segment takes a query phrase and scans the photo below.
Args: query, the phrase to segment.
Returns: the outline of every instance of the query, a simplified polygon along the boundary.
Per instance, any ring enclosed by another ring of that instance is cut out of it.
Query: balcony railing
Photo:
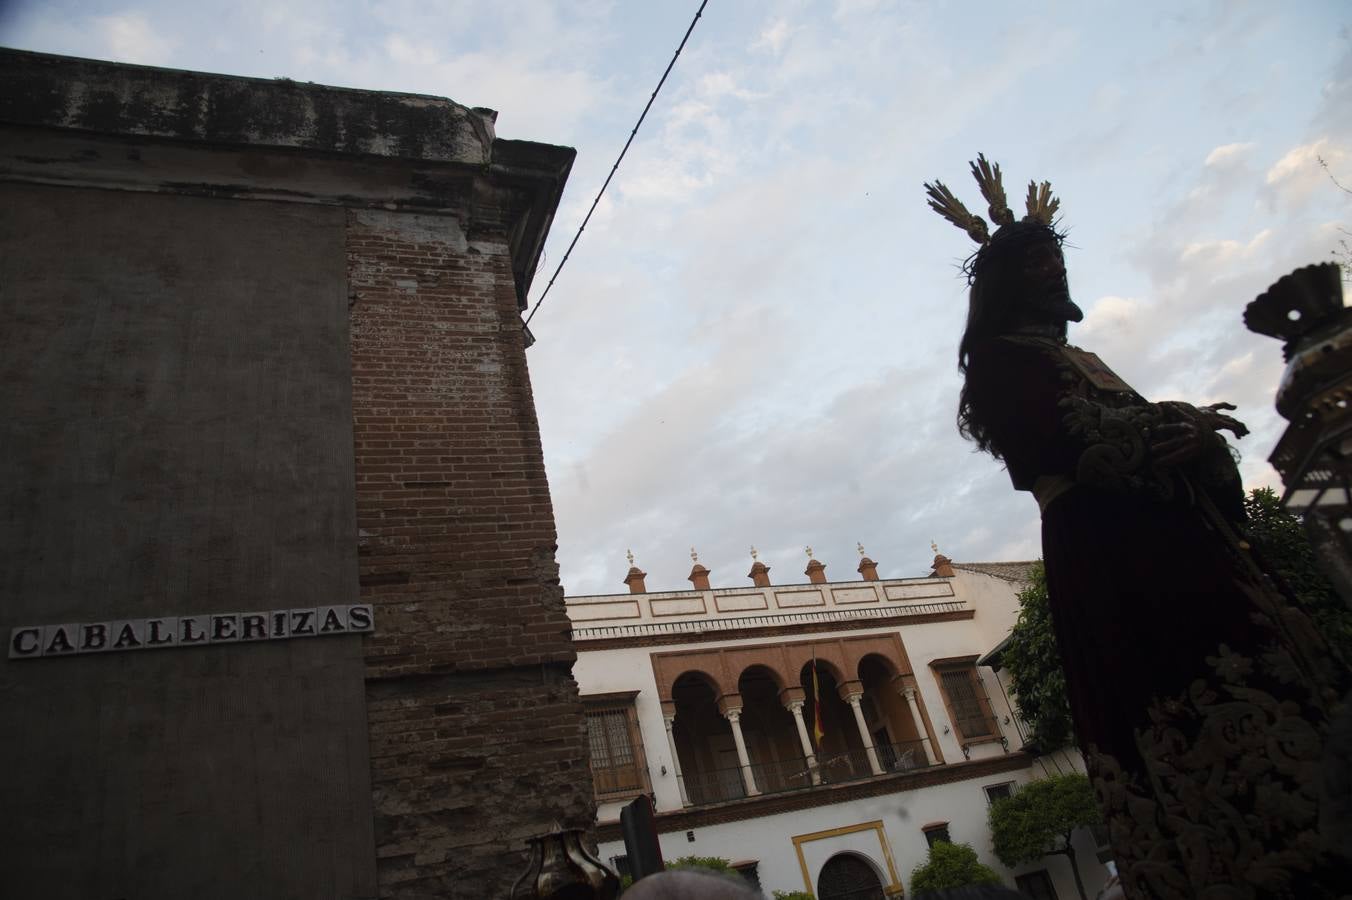
[[[961,750],[966,758],[970,758],[971,747],[978,744],[998,742],[1008,753],[1009,741],[1002,731],[998,717],[968,716],[956,720],[956,732]]]
[[[803,758],[769,763],[754,763],[749,767],[759,794],[771,794],[810,789],[817,786],[843,783],[876,777],[865,750],[853,750],[848,752],[820,755],[814,772]],[[740,799],[748,796],[741,767],[701,772],[687,772],[682,775],[691,805],[702,805]],[[878,746],[874,749],[882,776],[927,768],[929,764],[921,740]]]
[[[773,614],[753,616],[708,618],[686,621],[641,623],[624,625],[574,627],[572,634],[575,641],[582,641],[654,635],[695,634],[762,627],[841,621],[850,621],[956,612],[966,609],[966,602],[961,599],[938,602],[894,604],[886,606],[855,609],[831,609],[813,612]]]

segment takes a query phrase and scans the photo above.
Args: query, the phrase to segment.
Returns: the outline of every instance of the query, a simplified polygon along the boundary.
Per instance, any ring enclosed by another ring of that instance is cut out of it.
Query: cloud
[[[924,210],[920,181],[965,178],[965,161],[983,149],[1020,177],[1049,177],[1063,197],[1076,244],[1071,275],[1087,317],[1071,334],[1152,399],[1235,400],[1255,435],[1242,442],[1246,480],[1271,479],[1263,457],[1285,425],[1272,409],[1281,346],[1243,330],[1242,306],[1286,270],[1328,255],[1347,202],[1310,159],[1310,148],[1352,149],[1352,41],[1333,37],[1327,10],[1296,17],[1257,7],[1104,9],[1069,3],[1034,21],[999,8],[975,17],[954,6],[846,0],[835,5],[709,6],[533,328],[539,340],[528,355],[560,535],[559,561],[570,592],[623,591],[624,549],[632,545],[654,589],[684,588],[692,542],[721,585],[742,584],[753,541],[779,581],[799,580],[809,542],[834,579],[852,576],[859,539],[889,576],[927,573],[931,538],[957,560],[1037,555],[1038,513],[997,464],[957,437],[952,419],[959,385],[953,357],[966,306],[952,262],[969,251],[964,238]],[[127,7],[133,27],[101,28],[87,10],[56,0],[27,12],[16,44],[85,55],[156,54],[168,64],[438,95],[499,110],[498,135],[575,145],[579,150],[540,271],[552,272],[688,22],[689,10],[597,2],[375,0],[339,10],[316,0]]]
[[[1265,228],[1252,237],[1249,241],[1225,240],[1199,241],[1190,243],[1184,247],[1180,255],[1180,260],[1215,266],[1223,266],[1232,265],[1245,259],[1253,257],[1272,235],[1272,229]]]
[[[1109,295],[1098,299],[1090,305],[1084,319],[1076,328],[1076,339],[1087,341],[1110,335],[1122,336],[1132,334],[1144,320],[1143,313],[1146,305],[1139,299],[1114,296]]]
[[[1241,143],[1232,143],[1219,146],[1213,149],[1207,156],[1204,164],[1209,167],[1227,165],[1241,158],[1251,149],[1255,146],[1251,141]]]
[[[165,64],[171,59],[177,43],[154,28],[144,14],[134,12],[94,18],[93,24],[97,33],[107,49],[107,55],[119,60],[148,65]]]
[[[384,44],[385,51],[391,60],[400,64],[416,66],[432,66],[438,64],[439,60],[437,53],[432,47],[427,45],[419,46],[412,43],[409,39],[402,35],[394,34],[386,37]]]
[[[766,27],[751,46],[751,50],[766,50],[775,55],[779,55],[792,34],[792,30],[786,20],[777,19]]]
[[[1314,141],[1293,147],[1271,166],[1266,173],[1265,182],[1272,194],[1278,201],[1287,205],[1297,205],[1306,200],[1318,189],[1324,188],[1328,183],[1329,171],[1340,172],[1352,162],[1347,146],[1336,142],[1328,137],[1321,137]]]
[[[733,76],[727,72],[716,72],[701,76],[696,83],[698,93],[704,96],[714,98],[729,96],[744,100],[755,100],[763,98],[764,94],[747,90],[739,86]]]

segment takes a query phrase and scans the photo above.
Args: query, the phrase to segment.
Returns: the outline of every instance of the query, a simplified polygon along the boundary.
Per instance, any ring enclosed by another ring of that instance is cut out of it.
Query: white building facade
[[[872,560],[861,560],[858,581],[827,582],[822,563],[810,559],[806,584],[771,585],[766,565],[756,561],[747,587],[711,588],[708,570],[696,563],[689,591],[647,593],[642,571],[630,568],[627,594],[567,598],[578,659],[573,671],[586,708],[597,797],[600,855],[623,870],[625,850],[618,823],[620,808],[641,793],[653,797],[664,858],[689,855],[723,857],[754,873],[764,891],[805,891],[828,898],[900,896],[935,839],[971,844],[982,861],[1032,898],[1077,898],[1073,875],[1060,855],[1009,871],[993,855],[987,821],[988,803],[1022,783],[1084,765],[1074,752],[1035,757],[1022,750],[1024,732],[998,673],[978,663],[1010,630],[1018,614],[1017,594],[1029,563],[957,566],[938,555],[930,577],[878,580]],[[1089,833],[1076,835],[1077,858],[1090,898],[1108,878]]]

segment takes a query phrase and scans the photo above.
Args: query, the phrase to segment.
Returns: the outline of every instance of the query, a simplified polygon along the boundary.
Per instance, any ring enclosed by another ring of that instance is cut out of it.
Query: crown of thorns
[[[986,221],[969,211],[942,182],[936,180],[932,183],[924,183],[930,208],[963,230],[983,248],[990,244],[992,236]],[[1000,227],[1014,224],[1015,218],[1008,205],[999,165],[988,162],[983,154],[979,154],[976,161],[970,163],[971,171],[988,205],[988,213],[993,223]],[[1022,221],[1052,228],[1054,216],[1060,204],[1060,200],[1052,196],[1050,182],[1044,181],[1040,185],[1030,180],[1026,201],[1027,214]]]

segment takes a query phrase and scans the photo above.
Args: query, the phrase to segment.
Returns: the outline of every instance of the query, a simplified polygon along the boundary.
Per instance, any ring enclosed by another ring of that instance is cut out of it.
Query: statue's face
[[[1027,320],[1039,324],[1057,324],[1082,321],[1084,312],[1071,300],[1064,258],[1058,243],[1049,241],[1036,241],[1025,249],[1019,270],[1022,283],[1020,292],[1025,306]]]

